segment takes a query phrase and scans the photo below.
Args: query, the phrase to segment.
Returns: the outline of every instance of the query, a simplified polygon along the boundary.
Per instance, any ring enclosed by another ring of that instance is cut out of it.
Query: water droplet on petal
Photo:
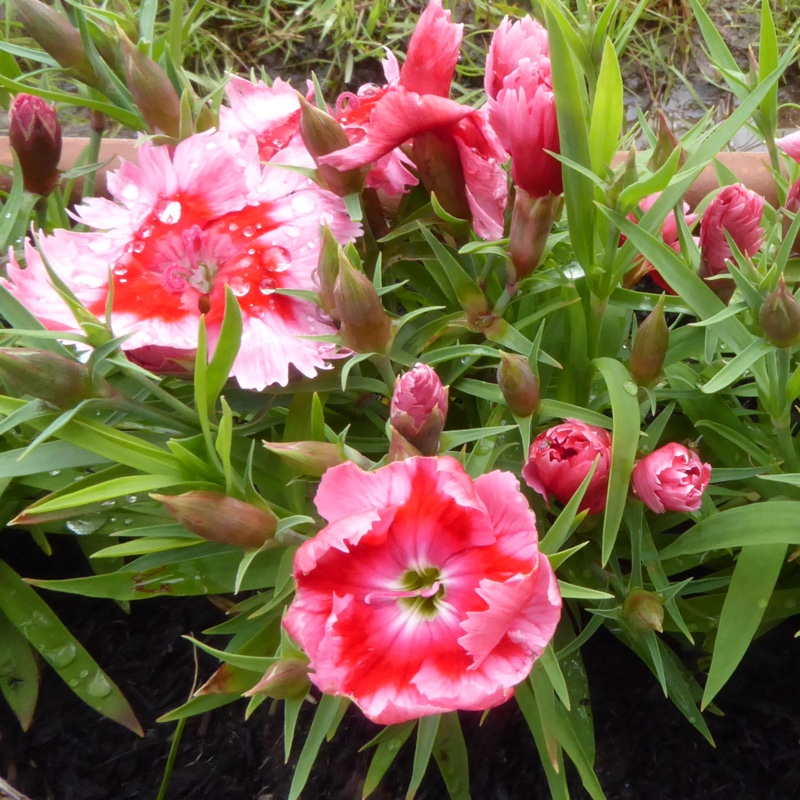
[[[279,246],[274,246],[266,249],[262,255],[262,262],[264,266],[274,272],[282,273],[286,271],[290,268],[292,260],[291,254],[286,248]]]
[[[165,224],[176,224],[180,219],[182,211],[182,207],[180,202],[176,200],[166,200],[159,201],[155,208],[155,213],[158,219]]]
[[[246,226],[242,231],[243,236],[247,238],[252,238],[256,232],[254,226]]]
[[[154,226],[150,225],[144,225],[139,232],[139,234],[142,239],[146,239],[151,237],[154,231]]]
[[[236,222],[233,222],[229,223],[228,228],[229,232],[235,232],[239,230],[239,226]]]
[[[243,278],[236,276],[230,280],[229,284],[232,291],[235,296],[240,297],[247,295],[250,290],[250,283]]]
[[[315,209],[315,203],[313,197],[305,193],[300,194],[295,194],[291,199],[291,205],[296,214],[309,214]]]
[[[140,240],[136,240],[132,245],[132,252],[137,253],[142,253],[145,248],[144,242]]]
[[[140,192],[138,186],[133,183],[127,183],[122,189],[120,194],[123,199],[132,201],[138,199]]]
[[[264,295],[270,295],[274,293],[277,285],[275,280],[268,277],[264,277],[259,283],[259,292]]]
[[[300,233],[299,229],[293,226],[285,226],[284,229],[285,235],[291,238],[295,239],[299,237]]]
[[[127,267],[121,264],[116,264],[112,269],[113,274],[117,276],[122,276],[126,275],[128,271]]]

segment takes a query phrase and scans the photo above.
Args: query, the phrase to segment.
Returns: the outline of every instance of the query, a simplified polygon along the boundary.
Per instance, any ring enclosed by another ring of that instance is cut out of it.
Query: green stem
[[[172,738],[170,749],[167,761],[158,794],[156,800],[164,800],[178,753],[182,736],[186,723],[186,718],[181,718],[177,723],[175,731]]]
[[[43,196],[38,199],[35,204],[35,219],[37,228],[45,232],[47,231],[48,221],[48,198]]]
[[[99,159],[100,149],[103,136],[102,132],[92,129],[89,139],[89,142],[85,150],[85,160],[87,164],[93,164],[98,163]],[[95,170],[84,176],[82,195],[83,198],[94,196],[95,192],[97,171]]]
[[[382,355],[376,355],[371,359],[377,368],[389,391],[389,396],[393,393],[396,376],[393,369],[389,357]]]

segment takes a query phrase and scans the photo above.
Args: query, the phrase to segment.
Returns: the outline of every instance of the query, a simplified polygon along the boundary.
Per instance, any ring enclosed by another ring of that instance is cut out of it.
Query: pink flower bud
[[[511,262],[508,272],[508,287],[514,287],[516,282],[530,276],[539,265],[553,224],[561,208],[561,195],[548,194],[542,197],[532,197],[521,186],[517,186],[514,206],[510,228],[509,251]]]
[[[637,462],[632,472],[632,483],[635,494],[654,512],[663,514],[667,511],[684,512],[696,511],[700,508],[703,494],[709,482],[711,474],[711,466],[701,461],[695,452],[677,443],[669,443]]]
[[[443,386],[436,372],[430,367],[419,362],[415,367],[397,378],[390,407],[390,420],[393,427],[404,439],[415,447],[425,456],[432,456],[438,452],[440,436],[447,418],[449,388]]]
[[[168,76],[160,66],[147,55],[140,50],[119,28],[118,32],[124,55],[125,74],[128,88],[147,125],[154,131],[158,129],[174,139],[180,136],[180,99]]]
[[[113,387],[101,378],[93,380],[86,365],[48,351],[29,348],[0,348],[0,379],[8,392],[18,395],[30,395],[43,400],[59,408],[71,408],[84,400],[95,398],[110,398],[114,393]]]
[[[664,307],[665,295],[661,294],[655,308],[642,323],[639,327],[632,346],[629,370],[636,383],[641,386],[649,386],[660,376],[669,343],[669,333],[664,314]]]
[[[632,625],[635,630],[640,633],[645,633],[649,631],[655,631],[662,632],[664,615],[662,600],[656,594],[641,588],[631,590],[625,599],[622,612],[623,618]]]
[[[781,276],[777,288],[766,297],[759,314],[759,324],[766,337],[779,347],[790,347],[796,344],[800,338],[800,305],[788,289],[783,276]]]
[[[759,249],[763,243],[764,231],[760,224],[765,200],[762,196],[739,184],[725,186],[707,208],[700,222],[700,242],[701,254],[700,277],[706,279],[727,272],[726,260],[732,259],[731,250],[726,239],[726,230],[745,257],[752,257]]]
[[[150,495],[156,500],[165,505],[172,515],[189,531],[212,542],[241,546],[247,548],[258,548],[273,538],[277,527],[278,519],[272,512],[218,492],[208,491],[192,491],[176,496]]]
[[[9,140],[19,159],[25,190],[44,196],[48,195],[57,185],[59,178],[58,164],[60,160],[62,147],[62,137],[60,124],[55,109],[39,97],[21,93],[14,98],[9,110]]]
[[[551,495],[559,502],[563,504],[569,501],[589,472],[595,460],[599,455],[599,461],[579,508],[593,514],[601,512],[605,507],[611,456],[611,435],[605,430],[574,419],[568,419],[563,423],[553,427],[538,436],[531,445],[527,462],[521,471],[526,483],[546,500]]]
[[[540,401],[539,381],[532,371],[528,359],[522,355],[502,352],[497,374],[498,385],[508,406],[513,413],[521,417],[528,417],[538,409]]]
[[[386,313],[374,286],[364,273],[357,270],[340,252],[339,265],[339,273],[334,290],[335,309],[341,320],[341,335],[346,346],[359,353],[386,353],[392,338],[390,318]]]

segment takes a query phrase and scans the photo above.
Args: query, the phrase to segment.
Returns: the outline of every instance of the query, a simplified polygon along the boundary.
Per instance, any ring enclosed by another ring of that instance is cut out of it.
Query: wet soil
[[[648,669],[609,634],[601,631],[583,649],[590,682],[597,737],[597,771],[609,800],[786,800],[800,795],[800,693],[797,688],[800,640],[794,639],[795,628],[784,624],[760,638],[717,701],[725,717],[706,716],[718,749],[711,748],[664,697]],[[174,725],[156,723],[156,718],[185,700],[197,672],[203,681],[217,666],[212,658],[194,652],[182,634],[196,635],[222,619],[222,612],[205,598],[157,599],[134,603],[128,616],[113,602],[45,593],[53,608],[126,694],[146,732],[141,739],[84,706],[48,667],[44,667],[40,702],[32,729],[23,734],[8,709],[0,704],[0,775],[32,800],[155,800],[164,769]],[[283,761],[282,718],[264,703],[245,723],[243,702],[188,720],[166,799],[171,800],[286,800],[299,747],[287,766]],[[529,731],[513,701],[491,712],[481,728],[479,714],[461,715],[470,754],[472,797],[476,800],[546,800],[550,796]],[[379,729],[351,708],[332,742],[324,744],[304,797],[325,800],[359,800],[370,754],[357,752]],[[41,577],[75,572],[76,548],[66,536],[57,541],[56,559],[44,558],[23,533],[0,534],[0,555],[26,575]],[[375,796],[376,800],[402,800],[410,774],[413,747],[409,742]],[[447,795],[433,763],[417,796],[421,800],[444,800]],[[301,716],[298,734],[301,744],[314,712],[310,704]],[[574,798],[586,797],[575,775],[569,776]]]

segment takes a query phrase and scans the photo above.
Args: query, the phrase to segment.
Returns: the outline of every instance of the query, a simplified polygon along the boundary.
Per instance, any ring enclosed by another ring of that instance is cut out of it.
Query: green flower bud
[[[528,359],[522,355],[502,352],[497,374],[498,385],[509,408],[517,416],[526,417],[535,413],[539,406],[540,400],[539,382],[531,369]]]
[[[678,168],[682,167],[687,160],[687,156],[662,110],[658,110],[655,127],[656,143],[647,165],[651,171],[655,172],[663,166],[676,149],[681,150],[678,159]]]
[[[97,84],[97,76],[85,52],[80,34],[72,25],[66,17],[51,7],[37,0],[11,0],[16,17],[22,24],[26,32],[41,48],[55,59],[61,67],[68,70],[76,77],[85,83],[93,86]]]
[[[113,388],[101,377],[93,381],[86,366],[78,362],[48,351],[29,348],[0,348],[0,378],[8,391],[16,395],[30,395],[43,400],[59,408],[71,408],[84,400],[95,398],[110,398],[114,393]]]
[[[759,315],[759,324],[767,339],[780,347],[790,347],[800,342],[800,305],[788,289],[783,276],[781,276],[776,289],[767,296],[761,308]]]
[[[318,159],[333,152],[347,148],[350,143],[344,129],[334,117],[306,101],[302,96],[298,95],[301,107],[300,132],[305,146],[317,165],[317,172],[329,189],[336,194],[343,197],[347,195],[360,192],[368,174],[369,166],[344,171],[341,171],[329,165],[318,163]]]
[[[518,281],[530,276],[539,265],[553,224],[560,211],[562,196],[549,193],[543,197],[534,197],[526,193],[521,187],[517,186],[509,238],[509,250],[511,262],[508,268],[508,283],[510,290],[515,288]]]
[[[649,386],[657,380],[661,373],[669,342],[669,332],[666,322],[664,312],[665,295],[661,294],[655,308],[642,323],[633,342],[629,366],[629,370],[636,383],[642,386]]]
[[[392,338],[391,321],[382,304],[374,286],[365,274],[354,268],[340,249],[339,262],[339,273],[334,290],[335,307],[341,319],[341,336],[346,346],[359,353],[386,353]]]
[[[641,633],[652,631],[662,632],[664,615],[662,600],[655,593],[639,588],[631,591],[626,598],[623,605],[622,615],[625,620],[632,625],[634,629]]]
[[[150,494],[154,499],[164,504],[173,516],[189,531],[209,541],[255,549],[259,548],[274,537],[279,519],[271,512],[219,492],[207,491],[192,491],[176,496]]]
[[[279,443],[265,441],[263,444],[266,449],[276,454],[288,464],[302,474],[314,477],[321,477],[327,470],[348,460],[339,446],[328,442],[310,441]]]
[[[320,302],[323,309],[333,319],[338,322],[340,318],[335,306],[334,290],[339,271],[339,257],[340,246],[327,225],[323,225],[321,231],[322,245],[320,249],[317,272]]]
[[[276,699],[295,699],[304,698],[312,687],[308,676],[309,670],[309,660],[302,658],[284,658],[275,663],[267,671],[263,678],[251,689],[245,692],[245,696],[253,696],[259,694],[263,694]]]
[[[134,101],[151,130],[160,130],[174,138],[178,138],[180,131],[180,99],[173,85],[162,68],[148,56],[140,51],[132,41],[118,27],[118,33],[123,50],[126,81]]]

